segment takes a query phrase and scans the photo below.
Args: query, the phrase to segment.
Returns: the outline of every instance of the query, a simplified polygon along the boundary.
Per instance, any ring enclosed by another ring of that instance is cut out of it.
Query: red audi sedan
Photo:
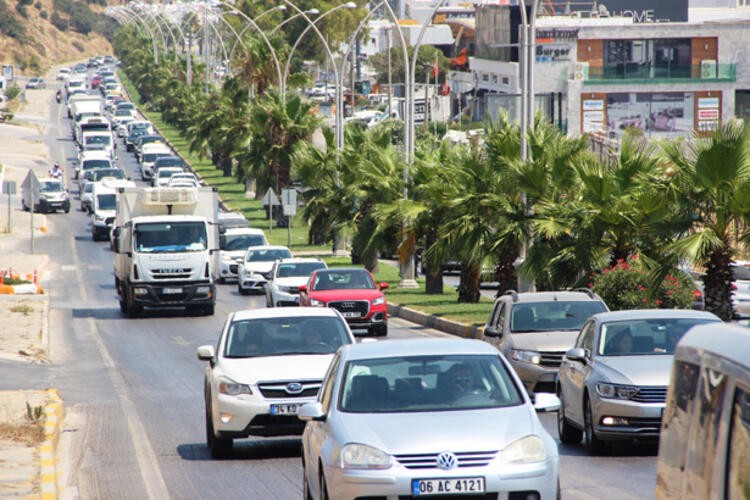
[[[339,310],[348,323],[354,334],[366,333],[381,336],[387,336],[387,303],[383,290],[388,288],[388,283],[383,282],[376,284],[373,277],[367,270],[359,268],[335,268],[331,269],[321,269],[313,272],[307,284],[300,287],[300,306],[330,307]]]

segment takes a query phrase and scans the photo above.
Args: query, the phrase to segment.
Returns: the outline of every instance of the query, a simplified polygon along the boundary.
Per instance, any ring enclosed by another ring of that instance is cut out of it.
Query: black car
[[[149,135],[149,130],[142,128],[136,128],[126,137],[125,142],[127,151],[135,151],[135,143],[140,137],[144,136]]]

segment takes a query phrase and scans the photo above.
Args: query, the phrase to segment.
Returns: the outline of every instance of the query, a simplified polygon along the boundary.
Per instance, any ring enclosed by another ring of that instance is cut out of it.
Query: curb
[[[63,413],[63,402],[56,389],[48,389],[47,392],[49,401],[45,406],[44,412],[45,416],[45,420],[44,429],[45,439],[40,447],[39,451],[41,471],[41,493],[40,498],[43,500],[53,500],[59,497],[57,478],[57,465],[56,461],[57,447],[59,441],[60,429]]]
[[[475,339],[481,339],[483,330],[482,327],[467,325],[428,314],[399,305],[388,304],[387,309],[388,315],[392,317],[397,317],[450,334],[460,337]]]

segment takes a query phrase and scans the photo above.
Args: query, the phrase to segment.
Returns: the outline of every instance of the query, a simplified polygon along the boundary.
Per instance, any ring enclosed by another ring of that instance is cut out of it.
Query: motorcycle
[[[56,94],[56,99],[58,104],[61,103],[62,98],[62,94],[61,90],[58,90]]]

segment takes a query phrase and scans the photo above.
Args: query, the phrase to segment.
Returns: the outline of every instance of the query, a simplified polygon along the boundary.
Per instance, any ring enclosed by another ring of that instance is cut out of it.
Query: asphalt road
[[[120,314],[113,285],[112,256],[107,243],[92,241],[87,216],[78,210],[77,185],[69,178],[74,207],[69,214],[49,214],[49,233],[36,241],[37,252],[50,254],[51,278],[47,288],[51,297],[50,333],[52,365],[38,366],[0,363],[0,388],[59,388],[67,408],[63,436],[65,497],[87,499],[240,498],[273,499],[302,498],[300,450],[299,439],[251,439],[238,441],[232,459],[213,461],[205,444],[202,389],[204,364],[195,358],[198,345],[214,343],[228,312],[244,308],[265,307],[262,296],[241,297],[233,285],[220,286],[215,317],[185,316],[182,311],[148,312],[140,319],[126,319]],[[576,499],[640,499],[654,497],[656,448],[632,446],[617,448],[608,456],[590,457],[581,447],[560,445],[562,498]],[[54,159],[76,158],[64,107],[53,102],[49,128],[42,140],[48,144]],[[445,334],[392,318],[389,331],[390,338]],[[132,178],[141,184],[134,157],[120,145],[120,163]],[[541,417],[552,436],[557,436],[554,413]],[[67,177],[74,171],[69,161],[64,162]]]

